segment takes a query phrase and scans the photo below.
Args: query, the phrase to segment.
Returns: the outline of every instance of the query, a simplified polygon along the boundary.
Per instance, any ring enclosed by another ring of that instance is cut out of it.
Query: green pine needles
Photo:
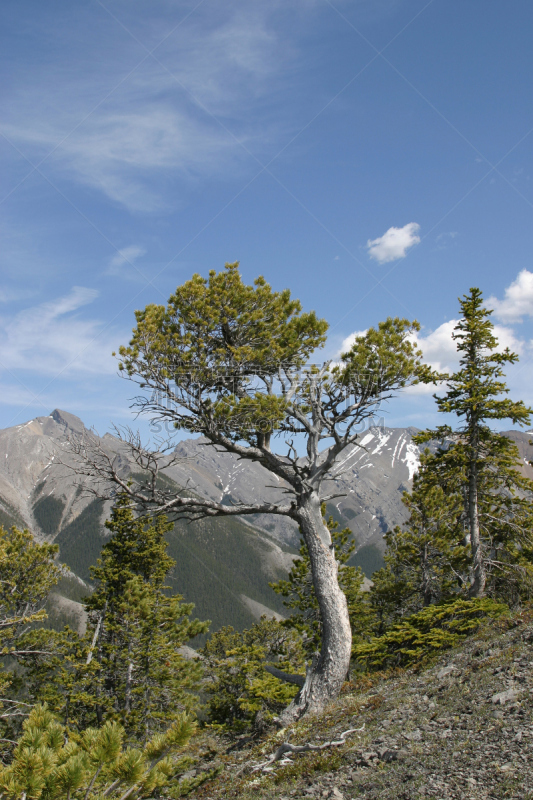
[[[25,672],[26,693],[23,699],[29,702],[45,701],[69,729],[80,731],[109,722],[119,722],[130,741],[145,742],[154,735],[163,732],[184,712],[192,712],[199,704],[198,694],[203,671],[199,662],[184,657],[180,648],[197,635],[207,632],[209,623],[191,619],[193,604],[183,603],[181,595],[170,596],[164,582],[174,563],[166,552],[165,534],[172,527],[162,516],[151,519],[136,518],[124,497],[119,495],[106,526],[113,536],[103,547],[100,558],[92,573],[96,584],[94,592],[85,602],[88,619],[87,633],[82,637],[67,628],[60,632],[37,630],[28,634],[29,649],[18,659]]]
[[[523,581],[530,573],[530,562],[522,556],[531,549],[533,516],[531,510],[532,482],[524,478],[518,470],[519,460],[517,447],[508,438],[492,430],[489,423],[508,419],[513,424],[526,425],[530,423],[532,410],[521,401],[514,401],[507,397],[508,389],[504,381],[503,365],[516,363],[518,356],[507,348],[500,351],[490,318],[492,311],[484,307],[481,290],[474,288],[460,302],[462,316],[453,333],[460,357],[460,370],[446,378],[447,390],[443,397],[435,396],[438,411],[458,417],[458,426],[445,425],[424,432],[414,439],[419,443],[437,440],[442,444],[431,467],[447,494],[462,496],[462,507],[455,529],[462,528],[461,537],[469,558],[468,573],[465,584],[470,597],[480,597],[493,592],[504,583]]]
[[[171,781],[176,771],[175,754],[186,745],[194,731],[195,723],[185,714],[180,714],[163,734],[156,735],[139,747],[127,747],[125,731],[119,723],[109,721],[99,728],[90,728],[77,735],[58,722],[46,705],[38,704],[32,710],[23,727],[23,732],[9,765],[0,767],[0,794],[7,800],[18,800],[22,797],[31,800],[98,800],[102,798],[136,798],[158,793]]]
[[[446,382],[446,394],[435,397],[439,411],[456,416],[459,422],[424,431],[415,437],[416,443],[437,443],[435,451],[425,450],[411,492],[404,494],[403,501],[409,512],[407,524],[387,533],[386,566],[374,574],[370,600],[378,618],[377,638],[356,648],[357,662],[371,668],[424,662],[431,654],[458,643],[476,628],[482,616],[493,617],[531,597],[533,586],[533,482],[524,476],[517,447],[509,437],[491,429],[493,422],[505,420],[522,425],[529,424],[532,411],[522,402],[509,399],[502,367],[517,362],[517,354],[499,348],[490,317],[492,312],[483,306],[482,292],[474,287],[460,302],[462,317],[452,333],[460,356],[460,369],[452,375],[441,376]]]
[[[297,685],[281,681],[266,670],[269,665],[273,665],[279,670],[289,673],[305,673],[305,656],[301,638],[295,630],[285,627],[276,620],[263,617],[259,622],[241,633],[228,626],[214,633],[201,651],[207,677],[204,690],[207,697],[208,722],[223,729],[239,731],[251,726],[259,730],[281,712],[297,693]]]
[[[93,634],[86,661],[95,665],[93,690],[96,716],[99,724],[109,719],[121,721],[130,736],[146,738],[163,729],[182,712],[197,705],[197,690],[202,670],[198,663],[185,659],[179,648],[198,634],[207,632],[209,623],[189,619],[194,606],[183,602],[180,595],[168,596],[165,591],[164,580],[174,563],[166,552],[165,533],[173,527],[161,516],[152,520],[136,519],[125,498],[119,496],[106,527],[114,534],[105,546],[92,576],[96,579],[96,590],[85,603],[89,616],[89,636]]]
[[[354,653],[356,663],[371,670],[379,670],[392,667],[410,667],[424,665],[437,656],[444,650],[457,646],[468,636],[476,632],[485,620],[498,618],[508,612],[508,607],[489,598],[482,598],[473,600],[456,599],[447,603],[429,606],[395,624],[385,633],[369,642],[356,646]]]

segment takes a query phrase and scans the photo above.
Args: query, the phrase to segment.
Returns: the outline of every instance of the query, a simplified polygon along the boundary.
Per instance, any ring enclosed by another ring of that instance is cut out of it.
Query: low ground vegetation
[[[272,730],[251,743],[246,735],[236,739],[205,730],[193,744],[196,761],[190,772],[205,773],[215,765],[219,774],[188,795],[195,800],[221,800],[228,797],[243,800],[305,800],[311,798],[385,800],[501,800],[508,798],[531,800],[533,792],[533,610],[529,607],[494,621],[488,619],[458,647],[444,651],[425,667],[395,668],[362,676],[352,683],[347,683],[340,697],[320,715],[307,718],[285,731]],[[254,766],[265,762],[285,740],[295,745],[339,740],[342,732],[360,727],[339,746],[312,752],[289,754],[290,762],[274,764],[272,772],[254,772]]]

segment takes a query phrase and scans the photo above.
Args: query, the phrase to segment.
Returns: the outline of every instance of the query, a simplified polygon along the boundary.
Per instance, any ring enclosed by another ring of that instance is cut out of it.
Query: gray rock
[[[401,760],[399,757],[399,753],[404,753],[405,751],[390,749],[385,749],[380,750],[379,753],[380,760],[386,763],[390,763],[396,761]]]
[[[451,675],[455,672],[459,672],[456,666],[452,664],[445,667],[438,671],[437,676],[436,676],[439,681]]]
[[[514,689],[510,689],[503,692],[497,693],[492,696],[491,701],[493,704],[498,705],[498,704],[503,705],[507,702],[516,700],[520,694]]]

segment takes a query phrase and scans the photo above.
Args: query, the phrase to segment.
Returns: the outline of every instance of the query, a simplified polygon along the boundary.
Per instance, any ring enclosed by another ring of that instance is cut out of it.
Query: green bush
[[[22,735],[14,752],[12,762],[7,766],[0,766],[0,791],[4,800],[18,800],[25,797],[29,800],[85,800],[101,798],[135,798],[158,792],[173,780],[177,765],[173,755],[186,745],[195,728],[195,723],[185,714],[181,714],[165,732],[157,735],[137,748],[124,746],[125,731],[117,722],[107,722],[101,729],[89,728],[81,735],[75,735],[59,723],[45,705],[36,705],[24,723]]]
[[[285,672],[303,675],[305,671],[304,654],[300,636],[293,630],[286,628],[278,620],[263,618],[251,628],[240,633],[228,626],[214,633],[200,652],[208,679],[205,686],[209,722],[225,729],[243,730],[252,725],[257,729],[267,723],[291,701],[299,689],[296,685],[281,681],[265,670],[268,663]]]
[[[467,637],[478,630],[484,619],[501,617],[509,608],[489,598],[466,600],[459,599],[439,605],[432,605],[395,624],[383,635],[375,638],[370,642],[357,645],[354,649],[355,662],[368,669],[380,669],[393,666],[405,667],[425,663],[442,651],[456,646]]]

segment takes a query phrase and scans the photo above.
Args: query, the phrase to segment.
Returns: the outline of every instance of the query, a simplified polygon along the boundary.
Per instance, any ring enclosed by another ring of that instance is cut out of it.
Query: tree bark
[[[352,637],[346,597],[338,585],[338,567],[330,534],[323,520],[318,493],[313,492],[300,499],[294,517],[298,522],[310,556],[314,588],[320,609],[322,627],[321,652],[308,669],[304,685],[291,703],[279,716],[279,723],[284,727],[295,722],[305,714],[319,712],[339,694],[349,669]]]
[[[470,588],[470,597],[479,598],[483,596],[485,592],[486,580],[486,572],[481,543],[479,520],[477,474],[477,465],[474,460],[470,467],[468,494],[468,512],[471,552],[472,552],[472,582]]]
[[[431,576],[429,563],[428,546],[427,541],[424,545],[421,556],[422,586],[421,586],[423,598],[423,604],[425,608],[432,604],[433,594],[431,584]],[[426,532],[424,528],[424,535]]]

